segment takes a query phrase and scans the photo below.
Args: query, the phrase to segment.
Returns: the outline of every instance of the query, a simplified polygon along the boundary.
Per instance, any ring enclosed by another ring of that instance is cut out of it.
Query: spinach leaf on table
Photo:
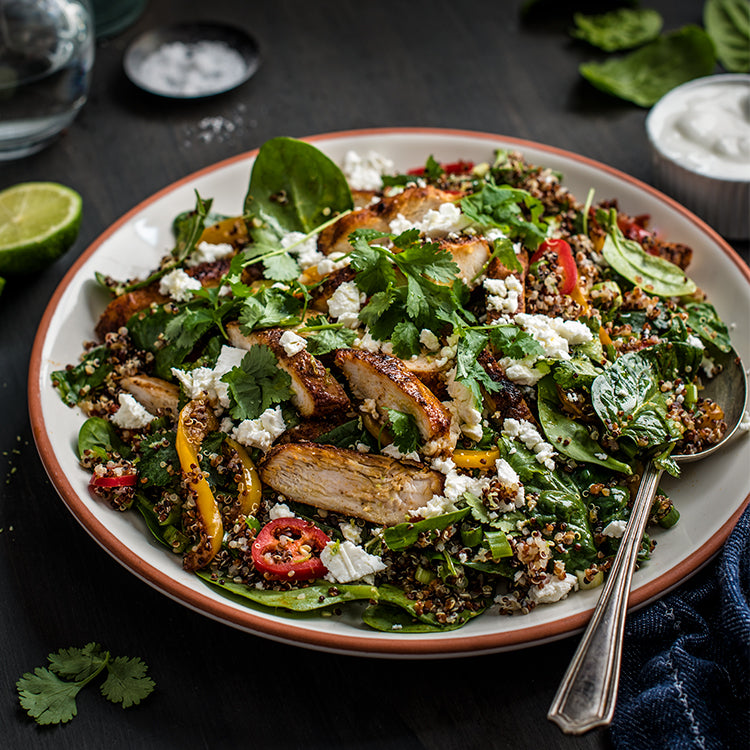
[[[571,31],[571,35],[607,52],[636,48],[656,38],[659,34],[663,25],[663,19],[656,10],[641,8],[636,9],[620,8],[610,12],[596,15],[574,14],[575,28]]]
[[[715,45],[717,57],[724,68],[728,71],[738,73],[750,73],[750,2],[746,0],[707,0],[704,6],[704,22],[705,28]]]
[[[691,25],[657,39],[624,57],[610,58],[600,63],[596,62],[583,63],[579,68],[580,74],[595,87],[609,94],[632,102],[643,107],[650,107],[670,90],[683,83],[712,73],[717,62],[712,40],[703,29]]]

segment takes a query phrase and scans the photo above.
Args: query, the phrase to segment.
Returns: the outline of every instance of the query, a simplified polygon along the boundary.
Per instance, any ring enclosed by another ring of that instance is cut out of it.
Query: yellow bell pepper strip
[[[197,570],[208,565],[218,552],[221,546],[223,537],[223,525],[218,505],[207,481],[200,467],[197,454],[204,436],[209,428],[211,420],[216,421],[212,411],[204,401],[194,400],[185,405],[179,415],[176,439],[176,448],[182,471],[187,481],[189,490],[194,493],[196,505],[202,529],[201,538],[196,547],[185,554],[183,561],[183,567],[188,570]]]
[[[238,483],[239,487],[240,512],[245,516],[254,516],[260,504],[262,487],[259,475],[245,448],[232,438],[227,437],[226,442],[236,453],[241,464],[241,477]]]
[[[455,449],[452,458],[457,468],[468,469],[487,469],[492,468],[500,457],[500,451],[496,448],[485,450]]]
[[[210,244],[230,244],[235,246],[239,244],[243,245],[248,243],[248,233],[245,221],[242,217],[231,217],[222,220],[212,225],[205,227],[199,239],[199,242],[206,242]]]

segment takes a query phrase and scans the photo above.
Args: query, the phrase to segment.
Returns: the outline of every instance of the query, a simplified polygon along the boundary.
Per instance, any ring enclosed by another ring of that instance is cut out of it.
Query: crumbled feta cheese
[[[346,540],[356,545],[360,544],[362,540],[360,527],[353,523],[344,521],[339,523],[339,527],[344,538]]]
[[[437,351],[440,347],[440,342],[436,335],[430,329],[423,329],[420,333],[419,342],[429,351]]]
[[[246,447],[257,448],[267,452],[272,444],[286,429],[280,406],[266,409],[257,419],[242,421],[232,432],[233,438]]]
[[[479,441],[483,435],[481,411],[476,406],[473,394],[464,384],[456,380],[456,367],[447,372],[446,380],[448,393],[451,397],[459,418],[461,432],[472,440]]]
[[[415,451],[405,454],[400,451],[395,444],[389,444],[381,449],[381,453],[399,460],[404,459],[420,462],[419,454]]]
[[[538,463],[542,464],[551,471],[555,471],[555,463],[552,457],[556,455],[553,447],[543,439],[533,424],[525,420],[518,420],[511,418],[505,418],[502,431],[503,435],[515,439],[520,439],[528,449],[533,452]]]
[[[329,541],[321,552],[321,560],[328,571],[326,579],[335,583],[346,583],[360,580],[365,577],[385,570],[386,566],[379,557],[368,553],[362,548],[347,540],[342,542]]]
[[[529,598],[538,604],[544,604],[557,602],[567,597],[569,592],[578,588],[577,576],[567,573],[562,581],[556,577],[552,577],[544,583],[532,586],[529,592]]]
[[[520,296],[523,291],[523,286],[517,277],[513,275],[509,275],[506,279],[485,279],[483,286],[488,293],[487,302],[487,310],[499,312],[505,314],[512,314],[518,312],[519,300]]]
[[[366,300],[366,295],[360,292],[354,281],[347,281],[340,284],[328,300],[328,306],[329,314],[339,322],[348,327],[355,328],[359,325],[358,314],[361,306]]]
[[[500,511],[509,511],[515,508],[522,508],[525,504],[525,490],[518,475],[515,471],[505,459],[499,459],[496,463],[495,467],[498,480],[505,486],[515,490],[516,493],[513,504],[508,503],[506,507],[500,507]]]
[[[229,408],[228,384],[221,381],[221,377],[235,367],[239,366],[247,351],[239,348],[223,345],[214,368],[200,367],[187,371],[172,368],[171,372],[182,385],[188,398],[193,399],[205,394],[213,404],[218,404],[225,408]]]
[[[160,280],[159,289],[160,294],[168,296],[173,300],[177,302],[183,302],[189,300],[192,296],[192,292],[201,288],[202,286],[200,281],[191,277],[181,268],[177,268],[164,275]]]
[[[457,510],[454,502],[445,496],[433,495],[426,505],[421,507],[416,510],[411,512],[411,516],[418,516],[425,519],[433,518]]]
[[[386,157],[372,150],[363,156],[351,150],[345,154],[342,170],[352,190],[371,191],[380,191],[383,186],[382,175],[392,172],[394,168],[394,163]]]
[[[281,336],[279,340],[280,345],[282,346],[287,356],[291,357],[308,348],[306,339],[291,330],[286,330]]]
[[[280,243],[283,248],[287,249],[290,254],[296,257],[298,263],[303,270],[313,266],[324,260],[326,256],[317,249],[318,234],[314,234],[309,236],[297,231],[288,233],[282,237]]]
[[[451,457],[446,457],[444,458],[439,456],[432,459],[431,463],[431,467],[435,470],[447,475],[450,472],[455,469],[455,464]]]
[[[601,533],[605,536],[615,538],[621,538],[626,530],[627,522],[623,520],[614,520],[605,527]]]
[[[570,359],[569,346],[585,343],[591,341],[593,337],[591,330],[584,324],[579,321],[552,318],[539,314],[519,313],[513,321],[533,337],[544,348],[546,357],[556,359]]]
[[[700,338],[692,334],[688,334],[686,341],[688,345],[698,348],[703,349],[705,348],[703,343]]]
[[[339,252],[334,252],[327,256],[322,260],[318,262],[316,270],[319,275],[324,276],[342,268],[347,267],[350,263],[350,258],[343,253]]]
[[[470,221],[463,215],[458,206],[451,202],[442,203],[437,209],[429,209],[420,220],[414,222],[407,219],[400,213],[389,224],[390,231],[397,235],[414,228],[429,238],[434,238],[460,232],[469,225]]]
[[[185,265],[192,268],[204,263],[211,263],[229,256],[233,254],[234,250],[231,244],[226,243],[212,244],[204,241],[198,244],[197,246],[185,261]]]
[[[353,347],[375,353],[380,351],[383,342],[372,337],[368,327],[362,337],[355,339]]]
[[[156,417],[149,412],[130,394],[121,393],[118,397],[120,407],[115,413],[110,416],[110,421],[117,426],[123,429],[137,430],[145,428]]]
[[[715,363],[714,360],[704,354],[701,363],[700,367],[703,371],[707,378],[712,378],[717,374],[719,369]]]
[[[296,517],[295,513],[284,503],[277,503],[269,509],[269,519],[274,520],[281,518],[292,518]]]
[[[355,446],[355,450],[360,453],[369,453],[370,451],[370,446],[365,443],[359,442],[357,442]]]
[[[545,374],[534,366],[535,357],[529,357],[519,360],[514,360],[507,357],[503,357],[498,361],[505,371],[506,377],[512,382],[521,385],[534,386]]]

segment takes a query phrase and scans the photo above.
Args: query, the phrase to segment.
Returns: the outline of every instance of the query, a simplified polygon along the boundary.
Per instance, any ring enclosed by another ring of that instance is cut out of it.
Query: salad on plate
[[[210,197],[196,194],[195,204],[173,219],[174,247],[140,278],[118,279],[96,274],[112,296],[78,362],[52,374],[52,383],[65,403],[85,414],[76,445],[81,465],[91,472],[91,501],[141,515],[149,532],[204,581],[248,605],[331,616],[356,601],[364,624],[381,632],[432,632],[459,628],[473,617],[521,614],[601,584],[613,562],[644,463],[652,459],[674,477],[680,472],[670,453],[695,452],[720,440],[726,428],[722,407],[701,395],[704,383],[718,373],[717,357],[731,349],[727,327],[686,272],[693,250],[650,229],[648,216],[627,216],[610,196],[572,196],[560,175],[509,149],[488,153],[486,163],[440,163],[431,156],[403,174],[382,154],[349,152],[339,166],[308,142],[278,137],[263,145],[253,165],[241,215],[216,215]],[[665,492],[658,492],[650,522],[669,529],[680,515]],[[639,559],[647,560],[655,546],[646,534]]]

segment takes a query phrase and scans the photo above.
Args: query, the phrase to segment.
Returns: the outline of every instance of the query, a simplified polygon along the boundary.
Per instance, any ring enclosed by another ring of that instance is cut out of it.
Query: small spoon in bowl
[[[619,678],[624,627],[631,581],[636,560],[662,473],[651,460],[645,468],[633,505],[628,523],[612,567],[586,631],[556,694],[547,716],[567,734],[580,735],[596,727],[610,724],[614,714]],[[683,463],[705,458],[725,446],[737,431],[747,404],[748,381],[741,360],[735,351],[731,350],[716,361],[724,369],[706,385],[702,395],[711,398],[724,409],[727,431],[719,442],[697,453],[673,455],[675,461]]]

